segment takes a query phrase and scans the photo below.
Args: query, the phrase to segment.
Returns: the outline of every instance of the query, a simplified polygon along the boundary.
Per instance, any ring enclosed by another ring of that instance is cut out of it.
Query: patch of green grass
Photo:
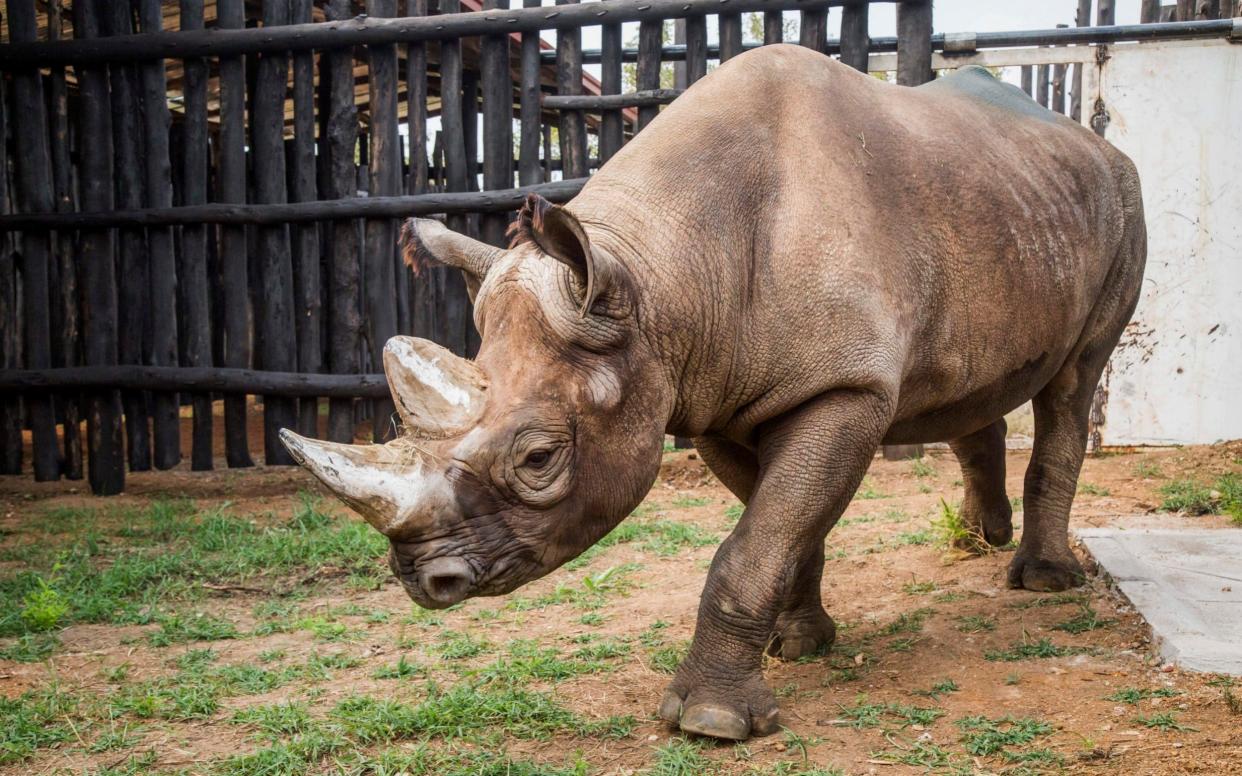
[[[137,735],[138,729],[131,729],[127,723],[119,728],[114,725],[109,729],[103,732],[86,748],[89,753],[100,753],[122,749],[128,749],[137,745],[139,739]]]
[[[1117,623],[1116,619],[1100,618],[1097,612],[1088,604],[1082,604],[1078,613],[1073,617],[1052,626],[1054,629],[1063,631],[1073,634],[1078,634],[1097,629],[1109,627]]]
[[[681,737],[675,737],[656,749],[652,765],[643,771],[644,776],[698,776],[702,774],[710,774],[719,772],[719,765],[704,755],[702,742],[693,742]]]
[[[923,478],[934,477],[937,473],[935,468],[929,461],[924,458],[918,458],[911,461],[911,472],[918,478]]]
[[[1090,600],[1086,594],[1080,593],[1063,592],[1050,595],[1037,597],[1029,600],[1010,605],[1011,608],[1020,609],[1040,608],[1073,604],[1079,606],[1087,605]]]
[[[988,553],[991,549],[985,538],[977,528],[968,525],[962,514],[960,505],[949,503],[941,497],[939,511],[932,521],[932,529],[937,546],[947,549],[963,550],[974,553]]]
[[[689,641],[684,641],[676,644],[658,647],[648,651],[648,664],[651,669],[662,673],[673,674],[681,662],[689,652]]]
[[[1163,732],[1197,732],[1196,728],[1189,727],[1181,724],[1171,712],[1162,712],[1145,716],[1141,715],[1134,718],[1134,722],[1145,727],[1161,730]]]
[[[74,734],[68,715],[76,711],[77,699],[54,686],[45,689],[29,691],[12,698],[0,696],[0,765],[20,762],[30,756],[38,749],[70,740]]]
[[[28,633],[15,639],[10,643],[0,648],[0,660],[7,660],[26,663],[42,661],[51,655],[60,644],[58,636],[54,633]]]
[[[1036,642],[1031,642],[1026,640],[1016,643],[1006,650],[991,650],[983,652],[985,659],[990,661],[1013,662],[1027,659],[1060,657],[1081,654],[1087,650],[1081,648],[1058,646],[1045,637]]]
[[[445,660],[460,660],[475,657],[491,649],[491,645],[484,640],[478,639],[470,633],[449,630],[442,633],[439,642],[434,648]]]
[[[946,749],[933,743],[921,741],[915,741],[908,747],[893,750],[875,751],[870,753],[870,758],[882,761],[920,767],[930,771],[946,768],[950,765],[950,752]]]
[[[1180,692],[1171,688],[1139,688],[1127,687],[1118,690],[1105,698],[1107,700],[1124,703],[1132,705],[1151,698],[1160,697],[1173,697],[1181,694]]]
[[[935,612],[931,608],[921,608],[910,612],[904,612],[900,614],[892,621],[877,631],[877,635],[895,635],[905,633],[918,633],[922,631],[925,621]]]
[[[730,506],[725,510],[724,514],[727,524],[731,526],[736,524],[739,521],[743,514],[745,509],[744,505],[738,503]]]
[[[710,504],[712,500],[706,497],[701,497],[682,495],[676,498],[671,502],[671,506],[675,508],[696,508],[706,506]]]
[[[1133,465],[1132,472],[1135,477],[1141,479],[1154,479],[1163,478],[1164,474],[1158,465],[1154,463],[1146,461],[1138,461]]]
[[[902,588],[903,592],[909,595],[921,595],[937,591],[936,583],[931,581],[921,582],[916,582],[912,581],[904,584]]]
[[[403,679],[421,675],[425,670],[416,663],[408,661],[405,655],[401,655],[396,663],[390,666],[384,666],[377,669],[372,673],[372,677],[376,679]]]
[[[230,721],[235,724],[249,726],[265,737],[276,740],[283,736],[308,733],[315,724],[305,703],[294,701],[290,701],[276,704],[253,706],[239,710],[233,714]]]
[[[1024,745],[1051,733],[1053,729],[1050,724],[1037,719],[1007,717],[992,719],[982,716],[969,716],[955,722],[963,732],[962,741],[965,750],[974,756],[990,756],[1000,753],[1008,747]]]
[[[189,614],[177,613],[159,618],[160,630],[148,633],[148,642],[155,647],[165,647],[175,643],[181,643],[193,641],[208,641],[234,639],[240,635],[233,623],[199,612]]]
[[[956,618],[958,621],[957,629],[964,633],[979,633],[996,630],[997,622],[996,618],[984,615],[969,615]]]
[[[918,690],[912,691],[912,694],[937,700],[942,696],[951,693],[956,692],[960,689],[957,683],[951,679],[945,679],[936,683],[928,690]]]
[[[607,661],[619,654],[607,648],[596,649],[585,647],[579,650],[571,658],[562,658],[555,649],[542,647],[534,640],[518,640],[508,644],[508,656],[499,659],[481,671],[480,675],[485,678],[520,684],[533,680],[559,680],[581,675],[609,670],[615,666]]]
[[[43,578],[36,575],[36,587],[24,595],[22,608],[19,615],[22,621],[31,632],[47,631],[55,628],[69,610],[69,602]],[[57,570],[54,566],[53,573]]]
[[[606,618],[601,614],[597,612],[588,612],[578,617],[578,623],[589,626],[596,626],[604,624]]]
[[[1164,497],[1158,509],[1167,512],[1179,512],[1191,515],[1199,515],[1210,514],[1215,510],[1216,504],[1211,489],[1191,479],[1177,479],[1161,487],[1158,492]]]
[[[888,498],[888,495],[881,492],[877,489],[874,482],[869,475],[864,477],[860,485],[855,494],[855,499],[868,500]]]
[[[850,727],[861,728],[879,727],[886,722],[896,722],[898,727],[907,727],[911,725],[929,726],[946,713],[942,709],[930,707],[923,707],[894,703],[868,703],[866,694],[860,694],[855,700],[855,705],[851,707],[841,705],[839,713],[842,719],[847,720]]]
[[[1111,495],[1110,491],[1103,487],[1084,481],[1079,481],[1076,491],[1080,494],[1102,497],[1106,497]]]

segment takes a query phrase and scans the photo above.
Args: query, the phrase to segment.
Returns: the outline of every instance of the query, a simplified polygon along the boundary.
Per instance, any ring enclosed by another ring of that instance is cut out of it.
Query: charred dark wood
[[[701,15],[691,17],[686,20],[686,54],[685,58],[686,66],[686,81],[687,87],[706,75],[708,55],[706,17]]]
[[[645,21],[640,25],[639,36],[639,52],[636,70],[636,86],[639,91],[648,91],[661,88],[661,54],[663,43],[663,21]],[[636,131],[640,131],[659,115],[659,105],[639,107]]]
[[[1046,64],[1037,65],[1036,88],[1036,101],[1042,106],[1046,108],[1051,108],[1050,89],[1051,67]]]
[[[1115,0],[1097,0],[1097,15],[1096,24],[1099,26],[1110,26],[1115,24]],[[1179,16],[1179,20],[1183,21],[1187,21],[1194,17],[1183,17]],[[1179,10],[1182,5],[1187,0],[1179,0]]]
[[[261,226],[258,235],[262,303],[259,307],[257,334],[260,345],[260,363],[266,371],[294,371],[297,365],[291,254],[288,227],[284,225]],[[280,204],[287,202],[285,159],[283,148],[284,106],[287,95],[289,59],[284,52],[265,52],[259,60],[251,128],[255,196],[259,203]],[[296,425],[296,404],[286,397],[264,395],[264,460],[267,465],[291,465],[295,462],[280,440],[279,431]],[[263,28],[277,28],[290,22],[288,0],[263,0]]]
[[[407,129],[410,153],[409,179],[407,186],[407,194],[419,194],[428,190],[427,133],[426,119],[428,88],[426,43],[421,41],[408,44],[406,57],[407,69],[406,83],[407,93]],[[426,16],[428,0],[410,0],[408,4],[410,16]]]
[[[513,186],[513,88],[509,66],[509,39],[506,34],[488,36],[481,43],[480,60],[482,91],[483,149],[483,186],[484,190],[505,189]],[[483,241],[496,246],[503,246],[509,217],[506,213],[483,214],[480,218],[480,236]],[[510,0],[485,0],[485,10],[507,8]]]
[[[464,140],[466,134],[463,119],[463,77],[460,39],[441,42],[441,123],[445,154],[445,190],[449,192],[466,192],[468,188],[468,163]],[[460,272],[444,267],[432,267],[427,274],[438,274],[436,281],[442,290],[437,318],[441,321],[439,343],[458,355],[465,355],[467,344],[467,328],[470,324],[469,305],[465,284]],[[441,22],[450,22],[443,15],[460,13],[460,0],[440,0]],[[449,217],[449,225],[457,232],[467,232],[467,221],[463,215]]]
[[[14,72],[13,82],[15,174],[17,199],[24,211],[49,214],[54,210],[51,163],[47,142],[49,136],[42,77],[35,68]],[[24,235],[21,261],[23,324],[23,349],[26,367],[33,369],[45,369],[51,367],[50,266],[53,260],[50,236],[44,232]],[[26,411],[32,438],[32,468],[37,482],[60,479],[60,464],[52,396],[27,396]],[[10,33],[14,41],[34,41],[36,36],[36,16],[34,0],[11,0],[8,4]]]
[[[1034,98],[1034,67],[1030,65],[1025,65],[1021,67],[1021,89],[1029,96]]]
[[[931,64],[932,54],[932,0],[904,0],[897,5],[898,52],[897,79],[899,84],[909,86],[917,86],[930,81],[933,77]]]
[[[547,95],[543,97],[543,107],[550,110],[599,112],[605,110],[638,107],[658,106],[670,103],[683,93],[681,89],[653,89],[653,90],[611,95],[585,95],[577,96]]]
[[[620,93],[622,86],[622,29],[620,24],[608,24],[601,27],[601,93],[607,95]],[[604,113],[601,117],[599,133],[599,148],[601,161],[605,162],[620,150],[624,141],[624,120],[621,110],[613,110]],[[536,181],[523,178],[519,182],[525,186]],[[535,131],[538,127],[538,113],[536,109]],[[532,143],[537,144],[537,139],[532,139]],[[534,72],[539,73],[536,65]],[[538,0],[527,0],[532,3]],[[525,124],[523,131],[525,137]]]
[[[466,191],[479,191],[478,178],[480,172],[478,156],[479,93],[480,79],[477,70],[464,69],[462,80],[462,115],[463,143],[466,161]]]
[[[1067,69],[1065,64],[1061,63],[1053,64],[1051,82],[1051,106],[1054,111],[1064,114],[1067,113],[1066,102],[1066,92],[1065,85]]]
[[[565,110],[559,115],[559,134],[561,157],[566,177],[581,177],[587,175],[587,143],[585,118],[581,111]],[[566,96],[582,95],[582,35],[580,29],[558,29],[557,38],[557,95]],[[557,7],[576,4],[579,0],[556,0]]]
[[[355,46],[437,40],[443,41],[492,34],[501,29],[508,33],[555,29],[564,30],[609,23],[656,22],[698,14],[718,13],[721,0],[606,0],[572,7],[546,7],[462,13],[441,9],[441,16],[380,19],[361,17],[315,24],[292,25],[280,30],[257,28],[236,31],[182,32],[100,41],[68,41],[52,45],[15,44],[0,50],[0,69],[34,65],[102,63],[153,58],[183,58],[245,55],[259,53],[341,49]],[[765,12],[777,7],[790,10],[819,10],[842,5],[852,0],[729,0],[730,13]]]
[[[344,198],[303,203],[269,204],[242,204],[210,203],[205,205],[123,211],[118,210],[61,214],[18,214],[0,217],[0,230],[96,229],[129,226],[166,226],[201,222],[240,225],[272,225],[344,219],[420,216],[442,214],[460,214],[503,211],[518,208],[527,193],[537,193],[554,202],[562,202],[576,194],[583,184],[582,179],[571,179],[500,191],[470,192],[449,192],[359,199],[348,195],[356,190],[351,159],[350,185],[332,192],[346,194]],[[431,172],[441,169],[438,164]]]
[[[220,227],[221,281],[224,304],[221,313],[225,340],[223,364],[229,368],[244,369],[251,365],[251,339],[252,319],[248,280],[249,272],[248,243],[244,224],[225,224]],[[245,117],[246,103],[245,94],[246,84],[245,61],[241,56],[221,58],[219,64],[220,98],[220,130],[218,138],[219,198],[220,202],[242,204],[246,199]],[[247,402],[244,396],[231,395],[224,398],[225,447],[226,464],[231,468],[253,467],[248,438]],[[217,0],[218,25],[223,29],[242,29],[245,24],[244,0]]]
[[[360,353],[362,338],[360,267],[358,255],[359,241],[355,222],[348,220],[339,220],[331,225],[331,252],[328,261],[330,275],[328,343],[329,367],[334,374],[352,374],[360,371]],[[355,105],[352,48],[334,50],[321,58],[321,78],[329,81],[330,106],[327,129],[330,194],[339,208],[357,204],[345,200],[356,196],[354,163],[357,140],[357,122]],[[328,439],[339,442],[352,442],[354,435],[354,403],[351,399],[336,397],[329,404]],[[348,19],[351,15],[350,0],[330,0],[325,9],[328,20]],[[299,204],[295,207],[323,207],[324,202]]]
[[[520,57],[520,80],[519,84],[520,114],[520,129],[518,161],[518,185],[534,185],[542,180],[539,157],[541,115],[540,110],[540,40],[538,32],[530,31],[522,34]],[[540,5],[540,0],[523,0],[524,7],[536,7]],[[606,27],[603,31],[604,46],[608,45],[608,31]],[[604,142],[604,133],[601,129],[600,141],[602,149]]]
[[[115,204],[122,209],[137,209],[143,207],[144,199],[141,160],[144,149],[140,122],[138,73],[134,64],[116,63],[109,68],[114,148]],[[144,231],[138,228],[119,229],[117,246],[121,281],[119,307],[118,357],[120,364],[142,364],[144,360],[144,339],[146,304],[150,291]],[[131,471],[145,471],[151,469],[151,447],[146,396],[142,392],[127,391],[122,394],[128,463]],[[111,36],[131,34],[134,29],[130,9],[125,3],[110,3],[107,15],[102,21],[104,34]]]
[[[205,225],[192,223],[182,227],[179,271],[178,296],[181,317],[181,363],[186,366],[203,367],[211,365],[211,329],[207,259],[207,234]],[[206,61],[201,58],[188,58],[184,64],[183,92],[184,118],[182,125],[185,139],[177,154],[180,161],[181,200],[189,207],[207,202],[208,160],[207,91],[209,74]],[[191,455],[191,468],[197,471],[213,469],[213,417],[211,397],[205,393],[192,396],[193,414]],[[204,0],[180,0],[180,22],[183,30],[198,30],[204,27]]]
[[[322,369],[322,292],[320,278],[320,239],[318,226],[314,223],[292,227],[292,250],[297,348],[297,370],[306,373],[319,373]],[[296,52],[293,57],[293,84],[294,136],[292,142],[292,168],[289,172],[291,202],[313,202],[318,199],[315,154],[315,121],[314,56],[312,52]],[[305,436],[318,437],[319,407],[317,397],[305,397],[298,404],[298,431]],[[312,18],[313,0],[293,0],[292,23],[304,23]],[[391,175],[399,178],[401,170],[398,150]],[[396,67],[394,50],[392,68]]]
[[[868,72],[869,48],[870,44],[869,33],[869,5],[865,3],[855,3],[844,7],[841,22],[840,61],[864,73]]]
[[[1070,107],[1070,115],[1076,121],[1081,121],[1081,114],[1084,67],[1082,63],[1074,63],[1072,73],[1072,81]],[[1092,0],[1079,0],[1075,20],[1076,26],[1081,27],[1091,26],[1091,18]],[[1157,15],[1158,13],[1158,0],[1157,1]]]
[[[117,365],[117,293],[112,234],[108,229],[88,229],[79,234],[79,253],[82,263],[84,361],[87,366],[107,367]],[[105,211],[113,208],[112,132],[106,67],[77,67],[80,101],[78,125],[80,137],[92,139],[81,144],[79,180],[81,206],[86,210]],[[102,386],[87,393],[88,478],[93,494],[114,495],[124,490],[125,471],[119,395],[115,389]],[[102,0],[80,0],[74,3],[74,35],[88,41],[99,35]]]
[[[719,58],[722,63],[743,52],[741,15],[737,13],[719,14],[719,31],[720,49]]]
[[[0,369],[14,369],[20,366],[21,339],[18,304],[15,234],[0,235]],[[21,473],[23,453],[23,416],[20,397],[12,393],[2,393],[0,397],[0,474],[15,475]],[[12,114],[9,101],[10,93],[7,80],[0,77],[0,216],[11,211],[8,180],[9,159],[7,138],[9,118]]]
[[[782,43],[784,39],[784,20],[783,13],[779,10],[770,10],[764,12],[764,45],[769,45]]]
[[[816,8],[805,10],[801,13],[799,44],[807,48],[823,53],[827,52],[827,9]]]
[[[55,309],[59,317],[53,328],[54,360],[57,366],[77,366],[80,361],[80,329],[78,267],[74,234],[53,234],[53,251],[58,263],[58,278],[54,292]],[[54,209],[60,213],[72,212],[75,208],[72,159],[70,145],[68,91],[64,67],[52,67],[48,77],[51,133],[49,146],[52,166]],[[67,479],[80,480],[84,475],[82,449],[80,401],[78,395],[62,395],[57,398],[61,418],[63,447],[62,472]],[[63,33],[62,9],[59,0],[48,4],[48,40],[60,40]],[[0,159],[0,170],[8,169]],[[5,136],[0,126],[0,139]]]
[[[117,365],[108,367],[77,367],[40,370],[0,370],[0,390],[28,393],[53,390],[78,391],[125,389],[138,390],[211,392],[241,395],[265,395],[286,397],[381,398],[389,394],[384,374],[347,374],[337,375],[266,371],[217,367],[160,367],[133,365]]]
[[[1141,0],[1141,14],[1140,19],[1141,23],[1153,23],[1160,21],[1161,4],[1161,0]],[[1080,0],[1080,7],[1083,2],[1088,3],[1088,15],[1089,13],[1089,0]]]
[[[369,195],[374,196],[395,196],[400,194],[401,149],[398,128],[398,60],[395,45],[383,44],[369,47],[370,122]],[[389,339],[398,333],[397,274],[397,222],[392,219],[371,219],[366,222],[365,257],[368,339],[372,365],[383,364],[383,348]],[[373,439],[379,443],[392,438],[394,426],[389,420],[395,410],[389,397],[376,400],[374,408]],[[368,0],[367,10],[370,17],[395,17],[397,0]]]

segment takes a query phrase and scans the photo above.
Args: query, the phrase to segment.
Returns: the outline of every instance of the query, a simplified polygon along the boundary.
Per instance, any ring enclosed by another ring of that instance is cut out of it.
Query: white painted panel
[[[1149,240],[1147,269],[1141,302],[1106,375],[1108,396],[1101,439],[1105,445],[1209,443],[1242,437],[1242,46],[1219,40],[1112,46],[1111,57],[1097,74],[1089,67],[1087,95],[1101,93],[1111,118],[1105,136],[1134,160],[1141,176]],[[1084,123],[1092,113],[1084,104]]]

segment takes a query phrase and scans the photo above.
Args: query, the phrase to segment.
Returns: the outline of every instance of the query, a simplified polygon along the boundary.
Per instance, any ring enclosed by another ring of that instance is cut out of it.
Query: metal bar
[[[131,365],[56,368],[37,370],[0,370],[0,390],[21,392],[130,389],[163,391],[216,392],[233,394],[276,395],[284,397],[381,398],[389,395],[385,374],[320,374],[213,367],[163,367]]]
[[[572,29],[610,23],[655,22],[707,13],[718,13],[726,3],[729,13],[762,12],[773,10],[821,10],[845,4],[852,0],[605,0],[576,5],[459,13],[455,11],[437,16],[378,19],[363,17],[311,24],[288,25],[278,29],[263,27],[224,31],[174,32],[127,36],[104,40],[77,40],[54,43],[15,43],[0,48],[0,70],[20,66],[47,66],[53,64],[98,64],[154,58],[214,57],[273,52],[340,49],[363,45],[452,39],[493,34],[499,30],[509,33],[556,29]],[[867,0],[871,2],[891,2],[895,0]]]

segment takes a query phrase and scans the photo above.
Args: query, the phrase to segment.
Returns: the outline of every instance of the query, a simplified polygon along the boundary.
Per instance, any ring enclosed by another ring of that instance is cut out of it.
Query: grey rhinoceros
[[[1005,413],[1033,399],[1036,438],[1024,485],[1025,529],[1009,570],[1009,584],[1046,592],[1076,585],[1083,573],[1068,545],[1067,524],[1088,434],[1088,418],[1096,383],[1138,299],[1146,254],[1139,180],[1132,162],[1101,138],[972,67],[914,90],[886,84],[803,48],[778,44],[739,55],[694,85],[606,164],[565,207],[532,196],[520,212],[508,250],[482,244],[426,219],[407,224],[407,259],[442,262],[465,272],[482,341],[476,360],[464,360],[425,340],[398,336],[388,344],[384,363],[405,432],[386,446],[337,445],[284,434],[293,455],[391,540],[390,565],[410,596],[424,607],[446,607],[471,596],[502,595],[557,568],[604,536],[641,501],[658,473],[665,433],[692,437],[706,464],[746,506],[742,518],[714,556],[701,600],[694,641],[658,708],[661,716],[685,731],[736,740],[777,729],[778,704],[760,674],[763,653],[794,659],[830,644],[835,626],[820,602],[825,536],[846,507],[880,444],[948,441],[963,467],[965,519],[993,546],[1011,541],[1011,507],[1004,488]]]

